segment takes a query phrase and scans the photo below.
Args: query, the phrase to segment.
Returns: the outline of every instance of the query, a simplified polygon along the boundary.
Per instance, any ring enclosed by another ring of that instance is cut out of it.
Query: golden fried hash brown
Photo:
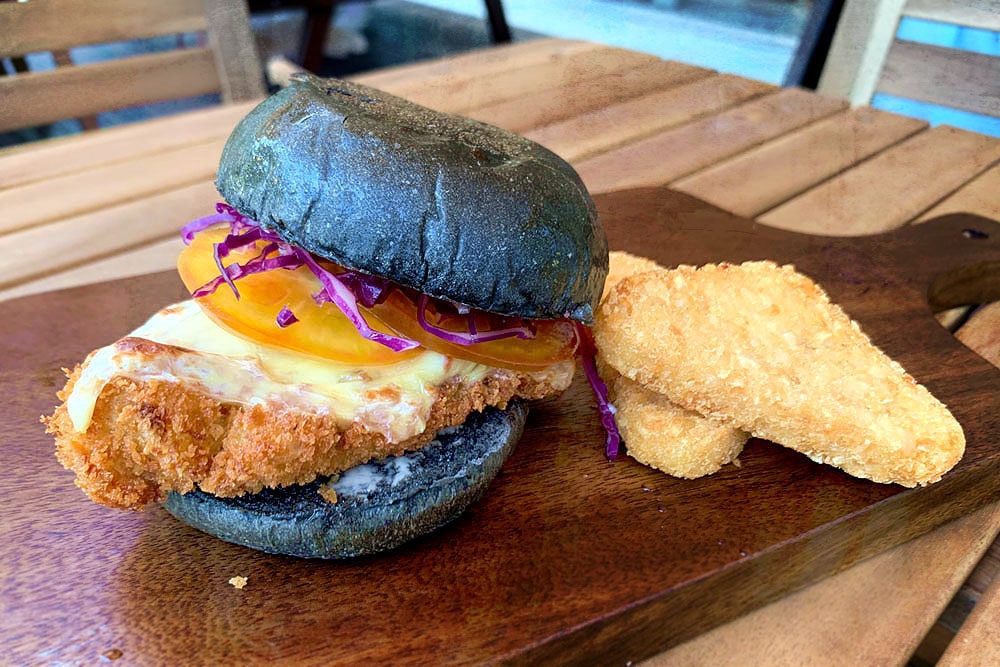
[[[735,461],[749,436],[744,432],[731,426],[707,419],[696,412],[680,408],[662,394],[649,390],[621,375],[604,362],[599,351],[597,361],[598,372],[607,384],[610,397],[616,409],[616,422],[626,446],[627,453],[638,461],[673,476],[692,479],[717,472],[723,465]],[[612,251],[610,255],[610,266],[602,299],[606,297],[620,281],[632,275],[664,269],[652,260],[620,251]]]
[[[725,464],[735,462],[748,438],[746,433],[706,418],[695,412],[683,409],[672,402],[664,395],[650,390],[623,376],[616,374],[608,383],[610,396],[616,408],[616,423],[627,446],[627,453],[639,462],[676,477],[693,479],[717,472]]]
[[[538,399],[564,390],[571,372],[553,379],[561,386],[511,371],[496,369],[472,385],[457,380],[439,387],[424,433],[396,445],[356,423],[343,431],[332,416],[305,412],[267,404],[248,406],[221,402],[181,382],[137,381],[118,376],[108,383],[97,401],[90,426],[85,433],[75,432],[64,402],[47,421],[48,431],[55,434],[58,460],[77,475],[76,483],[94,501],[112,507],[134,510],[165,499],[168,491],[189,492],[196,487],[221,497],[236,496],[270,487],[307,483],[319,476],[335,473],[371,459],[418,449],[429,442],[439,429],[464,423],[469,413],[490,406],[504,407],[513,397]],[[77,366],[59,397],[65,401],[82,370]]]
[[[664,267],[652,260],[644,257],[638,256],[622,251],[611,251],[609,255],[609,270],[602,295],[602,301],[620,281],[627,277],[641,273],[664,269]]]
[[[623,280],[598,309],[595,340],[606,362],[624,375],[668,397],[677,404],[802,452],[817,461],[834,465],[855,476],[907,486],[923,485],[936,481],[963,456],[965,441],[962,429],[944,405],[870,342],[860,329],[816,284],[789,266],[779,267],[770,262],[749,262],[742,265],[708,265],[641,274]]]

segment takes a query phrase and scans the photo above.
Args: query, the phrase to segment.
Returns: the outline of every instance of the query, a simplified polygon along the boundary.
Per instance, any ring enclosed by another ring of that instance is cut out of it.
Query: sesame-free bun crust
[[[217,178],[219,192],[232,206],[280,234],[288,241],[345,266],[388,278],[427,294],[485,310],[531,318],[569,317],[590,323],[607,271],[607,243],[593,203],[579,177],[566,162],[540,145],[502,129],[462,117],[440,113],[359,84],[298,74],[290,86],[264,101],[238,124],[224,147]]]
[[[503,410],[492,408],[471,415],[465,424],[439,433],[437,439],[422,450],[369,463],[343,473],[335,482],[326,477],[304,485],[296,485],[233,498],[220,498],[197,490],[186,494],[170,493],[164,507],[181,521],[224,540],[267,552],[310,558],[339,559],[371,554],[391,549],[425,534],[455,519],[483,494],[522,435],[528,408],[521,402],[512,402]]]

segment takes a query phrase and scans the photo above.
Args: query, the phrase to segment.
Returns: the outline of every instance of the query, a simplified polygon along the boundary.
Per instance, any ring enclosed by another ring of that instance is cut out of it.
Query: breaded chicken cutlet
[[[211,352],[196,351],[139,337],[149,333],[139,329],[138,336],[124,338],[108,348],[114,357],[137,361],[118,364],[123,368],[146,367],[135,376],[117,375],[105,377],[87,366],[101,363],[103,351],[97,351],[69,374],[69,381],[58,397],[64,401],[47,421],[48,430],[56,436],[57,458],[77,475],[76,482],[94,502],[122,509],[141,509],[148,504],[163,501],[169,491],[185,493],[197,488],[220,497],[231,497],[277,487],[307,483],[319,476],[331,475],[372,459],[415,450],[428,443],[440,429],[463,423],[470,413],[491,406],[503,408],[512,398],[539,399],[564,391],[573,377],[573,362],[563,362],[541,372],[529,373],[481,367],[450,376],[438,385],[424,388],[430,399],[409,407],[404,412],[426,412],[412,417],[413,427],[406,432],[382,423],[400,413],[381,415],[368,409],[346,420],[320,405],[291,405],[276,395],[258,400],[236,400],[236,393],[225,397],[182,371],[193,363],[232,363]],[[363,397],[372,404],[399,402],[402,390],[388,382]],[[165,318],[199,318],[197,307],[188,302],[165,309]],[[94,398],[90,419],[81,419],[79,403]],[[173,368],[181,376],[164,380],[158,369]],[[82,376],[86,386],[72,399]],[[233,370],[224,372],[231,382],[238,377]]]
[[[935,482],[961,458],[965,444],[964,432],[947,408],[871,342],[854,322],[815,283],[789,266],[780,267],[770,262],[749,262],[739,266],[720,264],[643,273],[623,280],[600,305],[594,333],[602,358],[618,372],[685,408],[806,454],[813,460],[834,465],[857,477],[911,487]]]
[[[676,477],[692,479],[715,473],[725,464],[736,461],[750,435],[736,428],[704,417],[696,412],[679,407],[664,395],[648,389],[620,374],[604,361],[598,349],[596,369],[608,387],[609,395],[616,409],[616,422],[626,446],[626,452],[639,462]],[[630,276],[665,269],[653,260],[621,251],[611,251],[609,255],[609,271],[601,300],[608,296],[619,282]]]

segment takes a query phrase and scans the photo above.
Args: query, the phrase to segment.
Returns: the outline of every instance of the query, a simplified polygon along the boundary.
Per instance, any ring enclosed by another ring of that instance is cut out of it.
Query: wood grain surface
[[[0,96],[18,103],[5,105],[4,113],[0,118],[0,131],[8,131],[127,107],[220,92],[221,84],[212,49],[195,47],[142,55],[96,63],[78,67],[59,67],[54,70],[0,78]],[[53,89],[61,91],[57,97],[50,94]]]
[[[772,226],[820,234],[843,235],[866,234],[894,228],[916,217],[939,201],[942,193],[950,194],[1000,160],[1000,143],[994,138],[942,125],[916,135],[759,217],[760,221]]]
[[[761,146],[714,165],[672,183],[675,189],[691,194],[739,215],[752,218],[801,193],[872,155],[925,128],[926,122],[862,107],[842,112],[784,135]]]
[[[620,661],[644,658],[1000,497],[1000,372],[960,344],[935,322],[923,296],[934,277],[996,254],[1000,225],[959,215],[868,239],[822,239],[762,227],[666,189],[611,194],[597,199],[613,247],[646,254],[666,264],[757,258],[791,261],[819,281],[877,342],[951,407],[969,439],[966,457],[941,483],[909,491],[857,480],[767,442],[751,441],[738,467],[695,482],[671,479],[624,458],[611,466],[602,460],[602,433],[586,385],[578,380],[564,398],[535,406],[526,436],[488,496],[457,523],[398,552],[350,563],[320,563],[268,556],[223,543],[178,524],[158,508],[140,515],[109,510],[89,503],[55,461],[36,416],[51,409],[63,366],[74,364],[90,349],[119,337],[156,308],[182,296],[178,282],[169,273],[5,302],[0,330],[9,350],[0,367],[0,380],[10,389],[0,461],[7,471],[0,486],[11,507],[0,519],[5,539],[0,545],[0,593],[5,629],[0,650],[16,663],[58,660],[92,662],[114,650],[138,664],[169,663],[205,664],[270,660],[421,663],[431,654],[441,661]],[[988,239],[971,239],[961,233],[972,224],[992,233]],[[226,583],[236,574],[249,578],[243,591]]]
[[[843,101],[819,96],[799,89],[787,88],[670,129],[574,164],[592,194],[635,187],[661,185],[685,176],[842,110],[847,106]]]
[[[646,150],[661,151],[664,159],[698,165],[693,172],[668,170],[669,182],[680,188],[697,182],[691,192],[723,208],[745,213],[761,194],[799,203],[788,227],[821,230],[846,223],[858,234],[965,211],[1000,220],[1000,201],[996,196],[1000,167],[994,165],[979,173],[983,151],[955,155],[951,129],[917,130],[919,142],[897,141],[867,154],[871,141],[886,140],[856,117],[857,135],[844,132],[844,118],[874,112],[861,108],[814,118],[815,106],[788,106],[777,123],[764,113],[740,126],[740,104],[655,132],[666,139],[631,135],[610,168],[627,173],[644,164],[628,160],[628,143],[642,142]],[[893,549],[792,596],[705,634],[661,656],[669,663],[704,652],[700,664],[715,661],[721,650],[760,664],[777,661],[833,665],[863,655],[870,664],[902,664],[917,643],[917,661],[933,662],[999,569],[1000,541],[972,568],[984,542],[1000,528],[1000,513],[983,511],[942,527],[910,545]],[[19,295],[172,268],[179,248],[170,211],[175,206],[179,217],[193,217],[210,204],[182,185],[177,192],[138,196],[119,188],[120,202],[79,190],[81,203],[96,202],[96,207],[72,212],[29,229],[6,212],[5,225],[22,229],[5,245],[0,301]],[[0,190],[175,150],[200,143],[221,140],[253,104],[224,106],[73,137],[32,143],[0,151]],[[450,79],[457,85],[440,87],[444,96],[433,105],[455,111],[462,100],[451,98],[467,79],[520,69],[585,51],[618,53],[601,45],[542,38],[364,74],[358,79],[403,95],[407,89]],[[481,109],[507,109],[499,123],[517,125],[519,108],[527,124],[540,127],[589,113],[603,85],[649,72],[649,94],[695,80],[671,81],[671,72],[691,70],[686,64],[653,62],[589,79],[574,68],[554,68],[549,90],[527,93],[517,89],[517,76],[503,79],[518,95]],[[996,339],[996,323],[977,316],[964,323],[970,308],[953,309],[960,336],[971,341]],[[858,222],[839,214],[841,197],[871,201],[892,216],[869,216]],[[836,177],[850,181],[849,186],[821,198],[809,194]],[[876,121],[890,134],[911,120],[888,114]],[[145,172],[148,182],[135,179],[136,189],[157,193],[157,169]],[[938,171],[953,169],[939,155],[952,156],[960,170],[938,179]],[[188,165],[206,174],[214,170],[214,159]],[[787,621],[804,613],[823,620],[814,624]],[[1000,140],[978,137],[987,153]],[[825,169],[838,170],[816,182],[807,182]],[[956,593],[940,620],[941,601]],[[604,105],[633,99],[626,84],[623,96]],[[12,202],[31,217],[34,208]],[[830,147],[829,152],[816,151],[816,142]],[[838,609],[859,609],[856,614],[837,613]],[[831,135],[838,135],[847,143],[836,145]],[[45,250],[49,243],[57,244],[58,253]],[[135,228],[149,219],[149,231]],[[160,168],[175,168],[168,157]],[[210,194],[210,177],[201,182]]]
[[[938,664],[942,667],[986,667],[1000,663],[1000,577],[988,588],[965,623],[961,628]]]

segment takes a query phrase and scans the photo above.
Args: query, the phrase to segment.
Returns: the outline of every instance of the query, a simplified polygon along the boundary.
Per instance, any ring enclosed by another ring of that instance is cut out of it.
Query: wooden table
[[[865,108],[851,109],[843,102],[796,89],[785,89],[642,54],[581,42],[545,39],[362,75],[356,79],[441,110],[461,113],[523,133],[568,158],[595,194],[637,185],[668,184],[732,212],[784,229],[831,235],[864,235],[916,223],[946,212],[965,211],[1000,220],[1000,140]],[[221,147],[234,123],[253,106],[245,103],[0,151],[0,299],[171,268],[180,247],[178,223],[204,215],[218,198],[212,181]],[[933,531],[653,658],[652,664],[902,664],[920,647],[918,658],[934,659],[960,624],[958,638],[946,649],[943,664],[995,664],[1000,661],[998,548],[989,549],[1000,530],[999,503]],[[964,322],[957,335],[1000,366],[1000,303],[967,314],[943,313],[942,322]],[[986,591],[964,625],[969,603]]]

